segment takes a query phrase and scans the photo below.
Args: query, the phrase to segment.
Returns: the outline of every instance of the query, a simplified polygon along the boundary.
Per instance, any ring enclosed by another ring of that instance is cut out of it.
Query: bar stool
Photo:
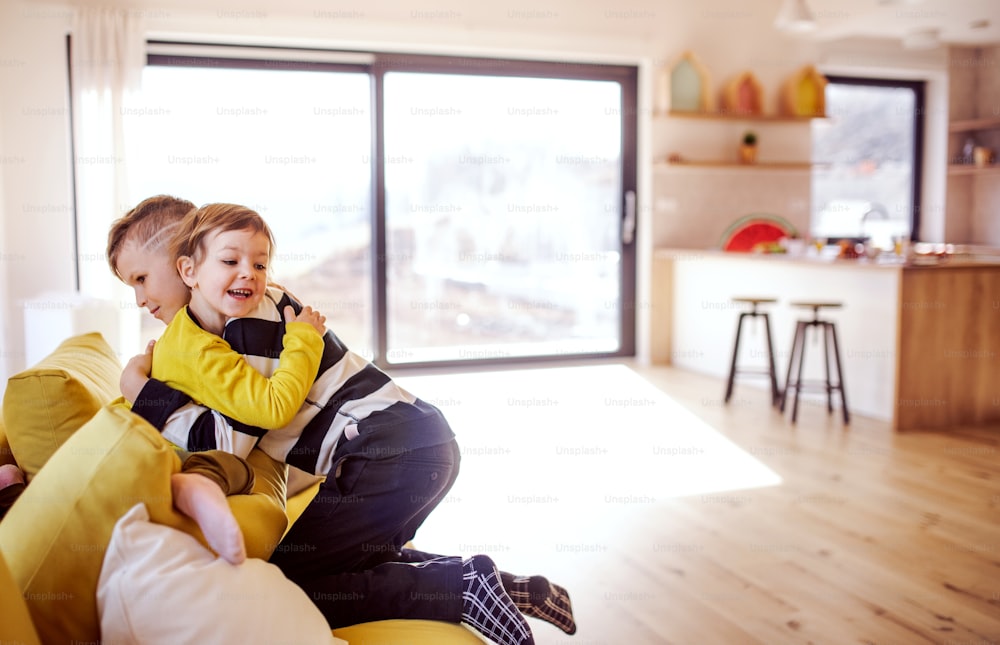
[[[833,392],[839,390],[844,423],[849,424],[849,416],[835,323],[829,320],[819,319],[819,309],[843,307],[841,302],[791,302],[791,307],[810,308],[814,311],[812,320],[798,319],[789,361],[785,384],[784,392],[781,398],[780,410],[784,412],[787,398],[790,391],[795,391],[792,407],[792,423],[796,423],[799,395],[804,386],[815,385],[822,386],[827,395],[828,414],[833,412]],[[806,331],[810,327],[820,328],[823,332],[824,348],[825,381],[821,383],[805,383],[802,379]],[[837,383],[831,381],[830,361],[831,349],[836,366]],[[791,378],[794,370],[796,378]]]
[[[772,405],[778,405],[780,396],[777,383],[773,345],[770,323],[769,314],[763,311],[758,311],[758,306],[775,303],[777,298],[765,297],[733,297],[732,301],[737,303],[750,304],[752,310],[740,312],[724,401],[728,403],[732,395],[736,374],[769,374],[771,385]],[[744,320],[748,317],[753,318],[763,318],[765,327],[768,355],[768,365],[767,370],[739,368],[737,362]]]

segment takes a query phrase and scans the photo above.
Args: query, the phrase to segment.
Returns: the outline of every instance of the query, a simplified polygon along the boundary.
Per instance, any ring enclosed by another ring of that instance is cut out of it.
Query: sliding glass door
[[[570,354],[615,354],[623,348],[621,310],[623,170],[622,86],[613,81],[396,72],[384,76],[387,313],[388,358],[391,363],[451,361]]]

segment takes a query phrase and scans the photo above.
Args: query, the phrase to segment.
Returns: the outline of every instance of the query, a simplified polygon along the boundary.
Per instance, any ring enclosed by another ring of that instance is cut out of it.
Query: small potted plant
[[[756,159],[756,153],[757,135],[752,131],[747,131],[743,136],[742,142],[740,146],[740,159],[742,163],[747,164],[755,163]]]

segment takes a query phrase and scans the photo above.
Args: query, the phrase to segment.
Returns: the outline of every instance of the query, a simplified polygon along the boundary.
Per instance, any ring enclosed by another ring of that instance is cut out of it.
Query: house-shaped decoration
[[[812,66],[805,66],[786,80],[782,87],[779,102],[779,108],[782,114],[789,116],[806,117],[822,117],[826,115],[825,104],[825,90],[827,82],[825,77]]]
[[[722,111],[727,114],[744,115],[759,115],[763,113],[763,90],[761,84],[752,72],[746,71],[733,78],[724,88],[722,94]]]
[[[713,110],[713,102],[711,96],[709,75],[706,69],[692,52],[688,51],[683,54],[671,69],[670,76],[670,110],[677,112],[708,112]]]

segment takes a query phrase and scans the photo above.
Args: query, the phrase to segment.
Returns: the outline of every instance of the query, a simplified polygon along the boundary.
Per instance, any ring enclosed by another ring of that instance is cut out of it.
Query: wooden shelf
[[[829,164],[820,163],[785,161],[759,161],[754,163],[746,164],[733,161],[707,160],[691,160],[673,161],[661,160],[654,162],[654,166],[663,168],[678,167],[701,168],[725,168],[755,170],[807,170],[828,167]]]
[[[957,120],[950,123],[948,129],[950,133],[966,132],[980,130],[1000,128],[1000,117],[986,117],[984,118],[962,120]]]
[[[1000,164],[994,164],[982,167],[971,164],[952,164],[948,166],[948,175],[1000,175]]]
[[[655,115],[659,118],[680,118],[725,121],[743,121],[789,123],[805,123],[828,118],[825,116],[802,116],[767,114],[728,113],[722,112],[697,112],[672,111]]]

